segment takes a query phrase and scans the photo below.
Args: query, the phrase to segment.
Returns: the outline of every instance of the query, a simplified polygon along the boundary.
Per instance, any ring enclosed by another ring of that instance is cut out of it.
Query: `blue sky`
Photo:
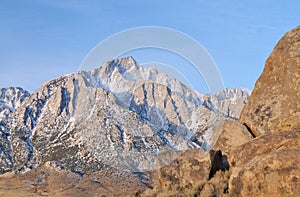
[[[195,39],[208,50],[218,66],[226,87],[243,87],[252,89],[263,68],[266,59],[275,45],[285,32],[300,24],[300,1],[269,1],[265,0],[243,1],[233,0],[207,1],[183,1],[175,0],[169,1],[153,0],[149,1],[135,0],[118,1],[114,0],[107,1],[97,0],[84,1],[74,0],[65,1],[55,0],[0,0],[0,87],[20,86],[32,92],[46,81],[67,73],[75,72],[80,68],[80,64],[91,49],[104,39],[113,34],[126,29],[141,26],[161,26],[176,29],[187,34]],[[140,62],[161,62],[166,64],[179,66],[181,60],[169,54],[161,55],[161,52],[144,50],[132,54]],[[192,78],[191,82],[193,87],[203,92],[207,91],[203,85],[203,81]],[[181,67],[187,66],[183,61]]]

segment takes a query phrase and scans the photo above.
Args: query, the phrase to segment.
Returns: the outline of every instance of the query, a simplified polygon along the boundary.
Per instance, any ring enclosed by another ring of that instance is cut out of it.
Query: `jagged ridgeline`
[[[5,100],[5,91],[1,96],[1,128],[1,172],[11,171],[22,172],[32,169],[46,162],[50,162],[61,168],[80,173],[93,172],[112,168],[124,171],[139,172],[145,170],[151,170],[160,167],[156,160],[158,154],[171,150],[178,151],[193,148],[201,148],[205,153],[213,142],[213,133],[216,123],[227,118],[237,119],[250,94],[248,90],[238,89],[227,89],[213,95],[205,95],[188,88],[179,81],[159,72],[154,68],[146,68],[140,65],[131,57],[114,60],[105,63],[97,69],[90,71],[82,71],[45,82],[40,88],[30,95],[26,93],[23,97],[16,102],[12,99]],[[12,103],[22,103],[19,107]],[[170,162],[174,158],[170,157]]]

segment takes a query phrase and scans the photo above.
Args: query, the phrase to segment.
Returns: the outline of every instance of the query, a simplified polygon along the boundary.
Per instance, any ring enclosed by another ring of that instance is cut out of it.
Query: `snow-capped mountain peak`
[[[11,150],[12,156],[2,159],[2,171],[12,168],[19,172],[33,168],[46,161],[59,161],[62,167],[81,172],[87,172],[93,170],[103,170],[108,166],[124,170],[135,171],[157,168],[156,157],[161,151],[172,150],[183,150],[197,147],[207,151],[212,141],[216,122],[228,118],[234,118],[238,116],[241,108],[236,106],[245,104],[247,97],[243,93],[232,100],[235,93],[244,92],[240,90],[225,90],[224,94],[232,92],[233,96],[205,95],[188,88],[179,81],[159,72],[154,68],[145,68],[137,63],[132,57],[128,57],[107,62],[97,69],[90,71],[85,71],[63,76],[45,83],[24,102],[12,115],[7,122],[7,130],[11,136],[4,141]]]

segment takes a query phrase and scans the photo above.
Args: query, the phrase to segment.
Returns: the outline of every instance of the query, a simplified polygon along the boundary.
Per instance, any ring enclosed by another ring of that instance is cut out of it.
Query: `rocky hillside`
[[[1,173],[12,172],[26,177],[36,176],[35,171],[46,173],[48,178],[59,171],[61,176],[71,176],[70,182],[75,181],[67,192],[72,192],[82,183],[84,188],[91,186],[89,180],[93,180],[98,192],[110,194],[115,192],[122,194],[149,188],[151,179],[147,172],[152,171],[173,161],[179,155],[173,154],[164,157],[164,162],[160,162],[156,159],[163,153],[179,152],[184,150],[198,148],[202,154],[209,150],[213,140],[216,123],[227,118],[237,119],[249,96],[249,91],[241,89],[227,89],[213,95],[205,95],[188,88],[177,80],[169,77],[153,68],[145,68],[137,63],[132,57],[128,57],[107,62],[97,69],[90,71],[83,71],[63,76],[45,83],[31,95],[3,121],[1,141]],[[81,196],[86,194],[78,192]]]
[[[152,175],[152,184],[155,188],[146,190],[143,194],[147,196],[268,196],[300,196],[300,135],[298,114],[300,103],[297,96],[300,92],[299,86],[300,66],[300,27],[297,27],[284,35],[274,49],[267,61],[263,72],[257,82],[248,102],[244,108],[238,121],[226,120],[222,127],[218,127],[215,132],[220,134],[208,155],[201,156],[197,150],[185,150],[180,157],[170,164],[161,168]]]
[[[208,108],[213,109],[232,119],[238,119],[243,108],[245,104],[246,104],[251,93],[251,91],[247,89],[238,88],[234,89],[226,88],[227,89],[221,91],[214,94],[208,98],[208,105],[207,103]]]
[[[28,98],[30,94],[25,90],[21,88],[15,88],[11,87],[9,88],[0,88],[0,130],[1,134],[0,139],[0,165],[1,163],[0,171],[1,175],[4,172],[11,170],[13,166],[13,164],[12,160],[13,160],[11,147],[10,144],[10,132],[7,127],[6,122],[10,117],[11,114]]]
[[[16,88],[11,87],[9,88],[0,88],[0,120],[7,119],[11,113],[15,111],[15,109],[21,105],[28,96],[29,98],[30,93],[29,92],[18,87]]]

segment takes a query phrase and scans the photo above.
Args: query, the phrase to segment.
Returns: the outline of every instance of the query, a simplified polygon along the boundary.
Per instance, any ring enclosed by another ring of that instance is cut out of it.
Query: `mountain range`
[[[173,150],[183,150],[191,148],[201,148],[206,152],[212,143],[212,137],[216,122],[228,118],[237,119],[250,94],[249,90],[237,89],[227,89],[212,95],[205,95],[188,88],[179,81],[169,77],[164,73],[160,73],[154,68],[146,68],[140,65],[131,57],[108,61],[97,69],[90,71],[82,71],[45,82],[40,88],[30,95],[27,91],[17,88],[2,89],[2,127],[3,139],[2,152],[6,152],[1,159],[1,172],[13,170],[19,173],[32,169],[41,164],[48,161],[55,162],[62,168],[82,173],[101,170],[109,167],[118,168],[124,171],[139,171],[157,169],[156,158],[160,151]]]
[[[164,73],[160,73],[154,68],[146,68],[139,64],[131,57],[111,60],[91,71],[82,71],[62,76],[44,83],[34,92],[30,94],[21,88],[2,88],[0,98],[0,185],[0,196],[48,196],[299,196],[300,160],[299,105],[299,71],[300,27],[289,32],[281,39],[268,59],[264,70],[257,82],[252,93],[245,89],[227,89],[208,95],[189,88],[177,80]]]

